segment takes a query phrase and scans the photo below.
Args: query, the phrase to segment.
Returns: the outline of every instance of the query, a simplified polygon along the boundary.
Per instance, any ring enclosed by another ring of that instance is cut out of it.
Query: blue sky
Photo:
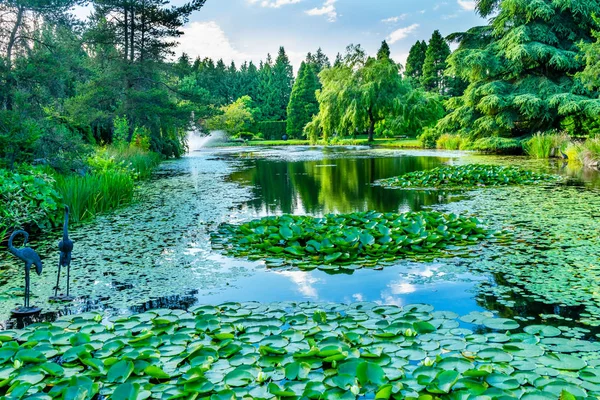
[[[436,28],[444,35],[485,23],[473,10],[475,1],[469,0],[207,0],[206,5],[192,16],[180,41],[179,52],[184,51],[191,56],[222,58],[227,62],[234,60],[238,65],[244,60],[258,61],[265,58],[267,53],[275,54],[279,46],[284,45],[296,70],[307,53],[321,47],[332,60],[351,43],[359,43],[371,54],[376,52],[382,40],[386,39],[390,44],[393,58],[398,62],[404,63],[409,50],[416,40],[428,39]],[[173,0],[172,4],[182,4],[187,0]]]

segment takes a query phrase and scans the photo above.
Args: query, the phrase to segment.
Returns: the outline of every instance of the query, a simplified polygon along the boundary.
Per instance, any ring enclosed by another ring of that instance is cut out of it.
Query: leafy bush
[[[18,163],[31,163],[33,160],[33,156],[35,149],[35,144],[42,133],[40,126],[35,122],[28,119],[16,112],[4,110],[0,112],[0,167],[7,167],[11,169]]]
[[[86,162],[91,153],[93,148],[83,140],[78,132],[74,132],[61,125],[52,127],[48,127],[46,131],[40,136],[35,145],[35,153],[36,163],[41,163],[49,166],[60,173],[85,173],[87,167]]]
[[[473,150],[485,153],[512,155],[519,155],[523,153],[523,146],[521,141],[517,139],[498,137],[489,137],[485,138],[476,139],[473,143],[465,143],[462,149],[469,150]]]
[[[286,121],[267,121],[263,122],[258,122],[258,131],[262,133],[265,140],[281,140],[286,133],[287,125]]]
[[[136,127],[133,134],[132,140],[130,146],[134,147],[146,152],[150,150],[150,132],[147,128],[143,127]]]
[[[55,225],[59,217],[59,210],[61,202],[60,195],[54,188],[54,182],[53,178],[42,172],[39,168],[23,165],[16,171],[11,171],[4,169],[0,169],[0,242],[8,231],[18,228],[28,228],[46,229]]]
[[[568,136],[562,133],[552,132],[545,133],[538,133],[523,143],[523,148],[528,155],[535,158],[547,158],[559,156],[558,151],[563,150],[569,142]]]
[[[502,232],[489,231],[478,219],[427,211],[400,214],[390,213],[380,213],[371,211],[339,215],[329,214],[322,218],[288,215],[264,218],[239,225],[223,224],[212,238],[216,248],[224,248],[227,253],[237,256],[268,257],[279,257],[270,266],[283,266],[281,259],[293,259],[307,261],[303,264],[295,263],[300,268],[311,269],[316,267],[329,270],[351,265],[356,265],[351,269],[355,269],[364,263],[375,263],[382,259],[390,260],[402,258],[412,258],[422,260],[431,259],[444,253],[448,245],[473,244],[485,239],[491,239],[502,236]],[[328,269],[323,265],[337,265]]]
[[[412,172],[399,176],[377,181],[377,185],[393,188],[415,188],[419,189],[440,188],[465,188],[487,186],[498,186],[528,184],[535,184],[555,181],[560,178],[553,175],[537,173],[520,169],[516,167],[509,167],[493,165],[475,164],[466,164],[468,165],[438,167],[431,170],[419,171]]]
[[[130,126],[128,120],[126,116],[120,117],[114,117],[113,125],[114,123],[112,142],[116,145],[124,145],[127,141],[129,137]]]
[[[436,148],[437,142],[441,135],[440,131],[434,128],[425,128],[422,133],[418,138],[420,141],[423,148],[431,149]]]
[[[459,135],[453,134],[442,134],[436,142],[436,148],[440,149],[453,150],[458,150],[463,148],[463,144],[467,140]]]

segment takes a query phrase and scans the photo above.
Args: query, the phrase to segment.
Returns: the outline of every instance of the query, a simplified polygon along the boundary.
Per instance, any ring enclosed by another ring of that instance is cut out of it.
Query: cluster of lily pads
[[[65,317],[53,323],[35,324],[22,331],[4,331],[0,336],[0,393],[8,398],[49,399],[82,399],[105,398],[135,400],[151,398],[203,398],[213,400],[234,400],[238,398],[273,399],[284,397],[315,399],[354,399],[362,397],[381,399],[432,399],[449,394],[454,398],[473,398],[570,399],[600,396],[600,343],[561,338],[559,329],[548,326],[529,326],[519,333],[519,324],[512,320],[495,318],[489,313],[473,312],[461,318],[451,312],[434,312],[431,306],[419,304],[402,307],[360,303],[350,305],[301,303],[229,303],[218,306],[199,306],[189,311],[158,309],[135,315],[104,320],[101,314],[91,313]]]
[[[430,260],[438,256],[459,254],[465,247],[486,240],[505,240],[508,232],[489,229],[477,218],[431,211],[412,212],[401,214],[369,211],[346,214],[331,214],[321,217],[287,215],[267,217],[238,225],[222,224],[212,236],[213,248],[223,250],[228,254],[266,260],[269,266],[278,267],[286,265],[289,260],[296,260],[291,264],[302,269],[337,269],[341,267],[351,269],[375,265],[380,261],[391,261],[402,258],[410,258],[420,260]]]
[[[468,164],[464,165],[439,167],[429,170],[411,172],[400,176],[377,181],[375,184],[390,188],[406,188],[429,189],[434,188],[457,189],[478,187],[520,185],[527,185],[551,182],[559,180],[558,176],[525,170],[512,166],[508,166],[477,164]]]

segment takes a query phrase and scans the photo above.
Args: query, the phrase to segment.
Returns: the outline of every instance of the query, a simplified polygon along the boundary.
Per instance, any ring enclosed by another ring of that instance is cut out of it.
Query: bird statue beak
[[[39,275],[41,275],[43,267],[41,263],[37,265],[36,266],[36,273]]]

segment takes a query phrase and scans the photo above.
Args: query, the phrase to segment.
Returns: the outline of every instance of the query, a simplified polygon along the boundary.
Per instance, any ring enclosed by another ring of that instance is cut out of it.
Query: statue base
[[[19,307],[11,311],[12,316],[17,317],[25,317],[30,316],[41,313],[41,308],[37,307]]]
[[[67,295],[63,294],[58,294],[60,295],[49,297],[49,301],[52,302],[71,302],[75,299],[74,296]]]

